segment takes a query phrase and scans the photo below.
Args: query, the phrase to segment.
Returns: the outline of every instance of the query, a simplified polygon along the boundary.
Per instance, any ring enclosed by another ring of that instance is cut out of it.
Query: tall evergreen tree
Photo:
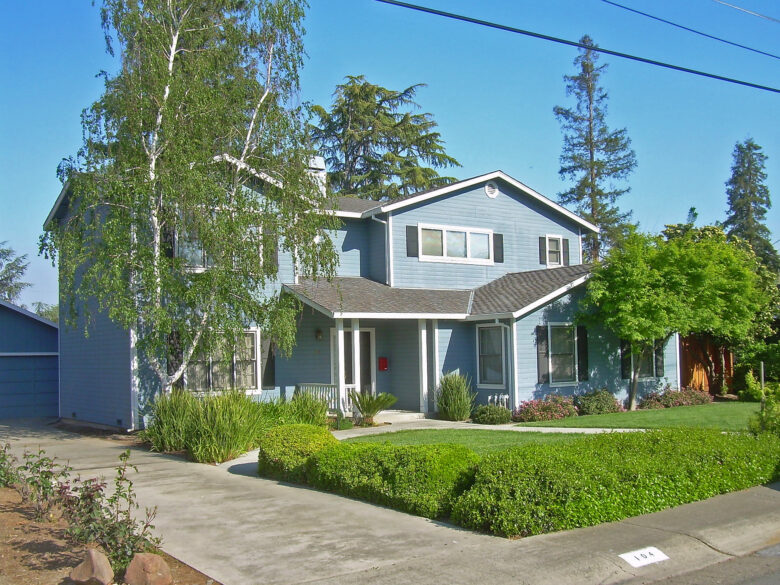
[[[364,76],[348,76],[346,83],[337,86],[330,111],[321,106],[313,106],[313,112],[318,119],[318,125],[311,128],[312,138],[323,149],[329,169],[329,185],[334,192],[376,200],[388,199],[443,185],[453,181],[453,177],[441,177],[435,169],[460,165],[457,160],[446,154],[443,141],[431,113],[414,113],[419,106],[414,101],[415,92],[424,84],[413,85],[401,91],[394,91],[368,82]]]
[[[607,110],[607,93],[600,84],[600,79],[606,68],[607,64],[597,65],[598,53],[592,49],[597,47],[589,36],[585,35],[579,41],[586,46],[573,62],[579,73],[573,76],[565,75],[567,95],[575,96],[576,102],[574,108],[554,107],[554,113],[562,127],[564,144],[560,158],[561,166],[559,172],[562,178],[575,181],[573,186],[559,195],[560,204],[573,206],[580,215],[601,229],[601,234],[589,234],[585,240],[585,256],[591,261],[599,259],[605,253],[605,249],[625,232],[631,212],[621,212],[616,204],[617,199],[631,189],[617,186],[617,182],[625,179],[634,169],[637,163],[626,129],[610,131],[605,121]]]
[[[22,291],[31,285],[22,280],[29,264],[25,262],[27,255],[17,255],[14,249],[6,246],[7,242],[0,242],[0,299],[9,302],[16,303]]]
[[[769,189],[765,184],[767,176],[765,169],[766,156],[759,145],[754,142],[751,137],[742,142],[738,142],[734,147],[733,156],[732,175],[726,183],[728,200],[727,217],[723,225],[729,236],[736,236],[750,243],[759,259],[769,268],[775,272],[780,271],[780,257],[770,242],[771,233],[764,223],[767,211],[771,206]]]

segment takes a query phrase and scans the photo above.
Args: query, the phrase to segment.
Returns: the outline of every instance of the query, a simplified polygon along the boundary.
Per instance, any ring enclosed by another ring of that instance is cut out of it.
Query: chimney
[[[320,156],[313,156],[309,162],[309,172],[317,185],[318,185],[320,192],[323,196],[326,195],[326,185],[327,175],[324,157]]]

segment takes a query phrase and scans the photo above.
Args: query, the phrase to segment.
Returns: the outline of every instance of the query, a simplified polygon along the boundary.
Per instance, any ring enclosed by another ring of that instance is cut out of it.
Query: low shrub
[[[691,406],[712,403],[714,398],[707,392],[698,390],[693,388],[684,388],[678,391],[668,388],[663,391],[650,393],[641,398],[638,404],[638,409],[652,409],[667,408],[683,406]]]
[[[397,402],[397,397],[387,393],[379,393],[375,395],[368,393],[362,393],[352,390],[350,394],[353,404],[359,413],[363,423],[367,425],[373,425],[375,416],[380,412],[389,408]]]
[[[749,434],[727,435],[715,430],[689,429],[666,430],[631,433],[612,433],[585,437],[561,444],[534,444],[495,453],[484,458],[478,467],[472,487],[458,498],[453,508],[452,519],[463,526],[506,536],[523,536],[592,525],[647,513],[771,481],[778,477],[777,454],[780,450],[780,438],[767,433],[755,437]]]
[[[319,398],[310,393],[302,392],[297,392],[289,404],[289,416],[291,423],[306,424],[324,427],[327,425],[327,415],[328,409],[326,399]]]
[[[441,378],[439,386],[436,391],[436,401],[440,418],[453,421],[465,421],[470,417],[473,410],[477,394],[471,391],[471,380],[466,376],[451,372],[446,374]]]
[[[314,487],[365,500],[429,518],[443,517],[449,514],[453,500],[470,485],[479,456],[468,448],[458,445],[430,445],[396,446],[386,443],[352,443],[338,445],[320,452],[311,457],[307,465],[308,480]]]
[[[744,376],[744,388],[738,392],[739,399],[742,401],[759,402],[763,399],[764,393],[759,382],[756,379],[752,371],[748,370]]]
[[[261,476],[292,482],[302,483],[306,482],[306,474],[305,463],[310,456],[328,447],[338,444],[338,440],[334,438],[327,429],[317,426],[305,424],[293,424],[280,426],[270,430],[261,439],[258,458],[258,471]]]
[[[511,422],[512,418],[510,410],[500,405],[491,404],[489,405],[482,405],[478,406],[472,418],[472,422],[479,424],[487,424],[489,425],[504,424]]]
[[[32,505],[37,520],[50,520],[52,510],[59,502],[60,485],[67,479],[72,468],[66,464],[62,465],[58,464],[55,458],[47,456],[44,450],[40,449],[36,453],[25,452],[23,457],[24,461],[16,470],[17,478],[15,486],[24,501]]]
[[[573,401],[579,415],[593,415],[620,412],[624,410],[623,406],[614,396],[614,395],[605,388],[584,394],[575,396]]]
[[[11,487],[19,481],[19,477],[17,469],[18,461],[16,457],[10,452],[10,443],[0,446],[0,487]]]
[[[553,394],[546,397],[547,398],[521,402],[520,406],[512,413],[512,420],[519,422],[528,422],[554,420],[577,416],[577,412],[575,407],[571,398]]]
[[[756,435],[763,433],[770,433],[775,435],[780,438],[780,399],[775,398],[774,395],[769,395],[766,399],[759,412],[751,417],[748,423],[749,430]]]

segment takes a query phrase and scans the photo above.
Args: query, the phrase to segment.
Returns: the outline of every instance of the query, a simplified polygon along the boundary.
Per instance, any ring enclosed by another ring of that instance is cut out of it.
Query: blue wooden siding
[[[573,322],[577,309],[577,303],[582,298],[583,288],[579,289],[516,321],[518,351],[517,356],[517,385],[519,401],[541,398],[551,393],[570,395],[582,393],[605,387],[620,400],[626,400],[629,381],[621,379],[619,339],[599,326],[591,326],[587,327],[588,339],[588,348],[589,380],[578,384],[538,384],[537,351],[535,329],[537,325],[544,325],[550,322]],[[667,384],[677,387],[677,353],[674,335],[666,344],[664,352],[664,375],[656,378],[641,379],[639,385],[640,396],[646,393],[660,389]]]
[[[570,264],[579,263],[579,234],[577,224],[503,182],[496,181],[500,191],[494,200],[486,196],[482,185],[458,191],[446,196],[393,212],[392,229],[394,287],[471,288],[485,284],[507,273],[545,268],[539,261],[539,237],[548,234],[560,235],[570,240]],[[416,257],[406,257],[406,226],[419,223],[491,229],[496,233],[503,234],[504,263],[487,266],[433,262],[422,262]]]
[[[58,329],[16,311],[0,305],[0,353],[43,352],[57,352]]]
[[[339,265],[336,272],[340,276],[356,277],[361,276],[367,276],[370,271],[371,260],[369,250],[369,220],[344,220],[344,225],[329,233],[335,248],[339,255]]]
[[[368,220],[368,272],[362,275],[373,280],[387,284],[386,261],[386,224],[373,220]]]
[[[94,322],[90,327],[88,336],[84,335],[83,318],[79,318],[75,328],[63,324],[60,329],[60,416],[118,427],[131,428],[131,358],[129,333],[119,328],[103,313],[94,311]]]

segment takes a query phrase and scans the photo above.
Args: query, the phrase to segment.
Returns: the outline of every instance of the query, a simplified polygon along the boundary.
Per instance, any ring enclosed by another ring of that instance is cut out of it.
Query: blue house
[[[290,395],[297,387],[326,396],[332,409],[350,410],[348,390],[391,393],[398,398],[396,408],[424,413],[436,411],[435,391],[443,374],[455,371],[470,377],[480,402],[496,402],[514,408],[523,401],[555,393],[569,395],[606,387],[620,398],[627,396],[631,359],[640,359],[640,393],[668,384],[679,387],[678,340],[675,336],[659,344],[655,352],[633,358],[620,341],[601,328],[576,326],[574,320],[591,268],[582,262],[582,237],[599,229],[499,170],[407,197],[379,202],[339,196],[334,213],[343,224],[330,235],[341,258],[335,279],[312,281],[297,273],[290,254],[279,253],[279,279],[275,291],[296,296],[303,303],[293,355],[275,354],[273,343],[250,326],[228,372],[223,361],[205,357],[191,364],[184,376],[185,387],[199,392],[235,386],[257,395]],[[61,416],[130,428],[139,427],[144,398],[137,395],[137,383],[130,374],[130,336],[99,315],[89,339],[79,330],[62,327]],[[49,218],[60,213],[61,196]]]
[[[0,300],[0,419],[28,417],[50,417],[58,415],[58,326],[49,320],[6,301]]]

